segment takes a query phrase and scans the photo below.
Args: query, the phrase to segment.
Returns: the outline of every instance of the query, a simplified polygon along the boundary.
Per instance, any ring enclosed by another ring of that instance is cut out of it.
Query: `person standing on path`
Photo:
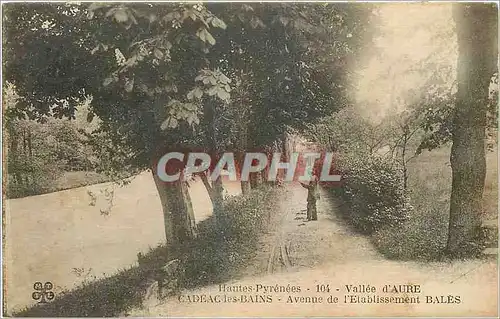
[[[311,181],[307,184],[300,182],[301,185],[308,190],[307,203],[307,220],[309,221],[313,220],[317,220],[317,210],[316,203],[320,198],[320,196],[318,186],[318,180],[316,175],[313,175]]]

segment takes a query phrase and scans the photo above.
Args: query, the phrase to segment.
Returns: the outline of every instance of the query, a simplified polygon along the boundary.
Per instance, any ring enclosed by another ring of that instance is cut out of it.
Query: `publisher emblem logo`
[[[45,282],[45,284],[42,284],[42,282],[35,282],[33,286],[33,287],[35,291],[32,293],[32,297],[34,300],[38,300],[38,303],[46,303],[46,302],[54,299],[55,295],[51,290],[53,289],[53,284],[50,282]]]

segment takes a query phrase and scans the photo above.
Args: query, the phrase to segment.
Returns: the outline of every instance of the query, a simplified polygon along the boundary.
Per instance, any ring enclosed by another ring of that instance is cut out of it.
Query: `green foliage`
[[[207,30],[211,27],[224,28],[225,24],[207,11],[203,5],[159,4],[153,5],[97,4],[87,5],[71,4],[65,5],[16,4],[9,7],[7,14],[8,25],[6,45],[8,49],[6,75],[13,82],[20,97],[18,106],[10,111],[16,116],[26,116],[43,121],[49,116],[73,118],[77,104],[86,96],[93,96],[89,116],[90,121],[96,114],[101,122],[100,129],[94,133],[98,136],[105,134],[117,153],[115,157],[125,153],[132,158],[125,164],[140,169],[149,167],[154,153],[160,148],[180,139],[180,133],[186,132],[189,137],[193,132],[179,124],[179,119],[190,125],[198,122],[199,107],[185,98],[197,73],[207,66],[202,57],[213,41]],[[225,99],[227,95],[217,94]]]
[[[186,261],[187,266],[186,271],[185,286],[190,287],[218,283],[230,278],[229,270],[236,272],[245,266],[249,258],[254,254],[260,233],[265,226],[266,216],[271,213],[269,206],[272,198],[275,193],[264,186],[262,189],[254,189],[246,196],[237,196],[231,197],[224,201],[224,221],[215,223],[211,220],[202,222],[198,228],[200,234]]]
[[[13,82],[22,99],[14,112],[19,116],[27,115],[40,121],[50,116],[73,117],[76,104],[86,96],[92,96],[90,119],[95,115],[102,121],[97,135],[106,134],[119,158],[128,153],[125,165],[137,169],[149,168],[152,160],[167,148],[180,144],[185,147],[211,148],[214,141],[223,148],[239,144],[238,137],[232,134],[236,121],[248,121],[248,136],[253,137],[248,145],[259,146],[271,143],[289,126],[300,128],[308,121],[330,113],[344,104],[347,88],[341,84],[348,80],[348,67],[362,51],[358,49],[367,37],[369,8],[365,6],[332,4],[227,4],[157,3],[153,4],[96,3],[92,4],[11,4],[6,12],[8,28],[7,32],[6,77]],[[240,118],[238,109],[248,109],[247,120]],[[246,90],[233,91],[238,82]]]
[[[8,137],[7,152],[7,164],[8,180],[6,190],[7,197],[14,198],[41,194],[58,190],[57,181],[65,172],[74,171],[90,170],[95,165],[89,159],[89,149],[84,143],[74,123],[69,121],[52,119],[43,124],[27,120],[6,119],[6,133]]]
[[[370,156],[374,154],[385,146],[390,146],[393,139],[398,139],[400,136],[391,131],[391,125],[388,121],[380,123],[375,123],[365,118],[352,106],[348,106],[330,116],[324,117],[315,123],[308,125],[305,136],[324,148],[336,152],[363,152]]]
[[[227,216],[228,220],[226,234],[235,240],[242,241],[249,237],[254,238],[257,236],[264,224],[268,212],[264,207],[262,203],[266,203],[270,199],[270,195],[274,192],[263,184],[260,189],[256,189],[248,196],[238,196],[229,197],[224,203],[224,212],[231,212]]]
[[[430,260],[439,258],[446,245],[448,224],[448,211],[439,204],[436,207],[413,212],[405,223],[396,227],[385,227],[380,229],[373,234],[372,241],[376,248],[385,256],[391,259],[406,260]]]
[[[417,150],[418,154],[425,150],[432,150],[444,145],[451,141],[453,132],[453,117],[455,113],[455,107],[456,91],[455,84],[450,88],[434,85],[429,86],[426,93],[418,104],[425,109],[423,120],[421,122],[421,126],[425,133]],[[491,75],[489,90],[489,94],[486,107],[487,107],[486,121],[487,138],[486,142],[489,150],[492,150],[497,143],[496,135],[498,130],[498,73]]]
[[[454,95],[450,94],[445,95],[437,95],[433,97],[431,101],[427,102],[425,106],[425,111],[423,114],[423,121],[420,123],[425,133],[422,138],[420,145],[418,146],[417,153],[420,153],[424,150],[432,150],[451,141],[453,127]]]
[[[375,232],[371,239],[376,248],[385,256],[392,259],[405,260],[438,260],[443,257],[443,251],[446,246],[449,220],[449,203],[451,191],[451,169],[448,163],[449,161],[450,146],[445,146],[430,152],[424,151],[417,160],[409,164],[409,184],[410,202],[413,208],[409,217],[403,224],[396,227],[383,227]],[[487,170],[485,195],[483,199],[483,207],[485,211],[482,217],[483,223],[488,221],[493,225],[497,225],[498,208],[497,157],[496,153],[488,153],[486,157],[488,170]],[[481,250],[483,244],[491,238],[478,238],[479,245],[467,252],[464,246],[464,253],[472,256]]]
[[[213,52],[218,52],[227,59],[228,73],[246,89],[236,99],[250,106],[247,117],[250,124],[247,134],[252,137],[250,144],[255,147],[269,145],[289,127],[303,130],[306,123],[339,109],[346,104],[346,86],[342,85],[348,81],[348,70],[350,63],[359,53],[361,39],[366,39],[362,30],[369,22],[356,20],[366,18],[370,9],[357,6],[302,4],[267,4],[245,4],[240,7],[237,16],[231,13],[241,5],[223,6],[212,5],[213,10],[224,17],[229,22],[226,32],[230,39],[215,46]]]
[[[30,4],[14,4],[4,8],[4,35],[3,50],[5,63],[4,74],[4,79],[14,84],[16,90],[19,95],[17,107],[7,109],[7,114],[44,121],[48,116],[73,118],[76,107],[84,99],[86,83],[92,78],[85,78],[94,69],[91,60],[87,60],[84,56],[68,49],[67,43],[73,43],[75,47],[82,49],[89,44],[89,35],[82,32],[80,27],[81,21],[78,7],[73,4],[60,3],[56,4],[38,3]]]
[[[14,317],[77,317],[81,316],[94,317],[104,317],[121,316],[125,310],[140,306],[142,297],[145,293],[148,281],[154,274],[153,263],[142,267],[133,266],[127,269],[120,270],[116,275],[101,278],[92,282],[85,282],[73,290],[60,292],[52,302],[43,304],[39,303],[21,310],[13,314]],[[164,253],[164,247],[160,247],[156,251],[152,251],[151,254],[158,258],[158,252]],[[103,295],[108,296],[103,299]]]
[[[345,202],[349,208],[346,212],[346,217],[355,228],[363,233],[370,234],[384,227],[394,227],[402,224],[408,217],[412,210],[412,206],[409,203],[409,199],[404,189],[401,177],[391,163],[377,157],[367,157],[352,155],[340,157],[336,163],[337,168],[341,171],[344,177],[344,181],[342,187],[336,191]]]

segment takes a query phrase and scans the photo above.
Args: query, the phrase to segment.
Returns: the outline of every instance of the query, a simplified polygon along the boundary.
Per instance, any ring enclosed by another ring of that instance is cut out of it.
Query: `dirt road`
[[[273,233],[263,237],[262,248],[256,258],[249,263],[244,279],[224,284],[233,287],[252,287],[252,293],[225,291],[218,285],[187,291],[163,301],[147,300],[142,309],[136,309],[128,314],[135,316],[212,316],[216,317],[271,316],[374,316],[389,315],[412,316],[494,316],[497,312],[497,266],[495,261],[472,260],[449,263],[425,263],[390,261],[378,254],[367,239],[350,231],[334,213],[336,208],[323,191],[319,205],[319,221],[305,222],[306,190],[296,184],[288,184],[282,195],[276,202],[280,203]],[[363,294],[373,296],[407,296],[401,293],[383,293],[383,285],[401,285],[420,285],[421,293],[409,296],[419,296],[419,304],[351,303],[348,291],[346,285],[369,285],[376,288],[376,293]],[[302,292],[267,293],[262,290],[256,292],[258,286],[298,286]],[[436,295],[439,300],[460,298],[460,303],[435,303]],[[239,297],[238,302],[210,302],[211,298],[216,301]],[[323,285],[321,289],[329,291],[317,292],[317,285]],[[208,302],[189,302],[197,299],[208,300]],[[311,302],[322,296],[322,302]],[[338,302],[328,303],[336,298]]]

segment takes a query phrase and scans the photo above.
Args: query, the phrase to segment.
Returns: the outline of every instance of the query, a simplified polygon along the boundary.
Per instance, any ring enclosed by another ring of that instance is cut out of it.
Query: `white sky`
[[[419,62],[430,57],[432,62],[450,66],[454,71],[457,57],[456,41],[453,29],[454,23],[451,14],[451,3],[381,3],[380,8],[380,36],[376,41],[376,46],[381,52],[380,57],[376,56],[374,51],[367,52],[367,58],[368,62],[361,72],[362,78],[357,86],[357,107],[365,117],[378,121],[384,116],[405,109],[405,104],[396,102],[396,97],[403,97],[409,89],[420,89],[426,77],[426,71],[431,72],[431,68],[416,68],[420,71],[409,70]],[[450,81],[454,79],[453,72]]]

